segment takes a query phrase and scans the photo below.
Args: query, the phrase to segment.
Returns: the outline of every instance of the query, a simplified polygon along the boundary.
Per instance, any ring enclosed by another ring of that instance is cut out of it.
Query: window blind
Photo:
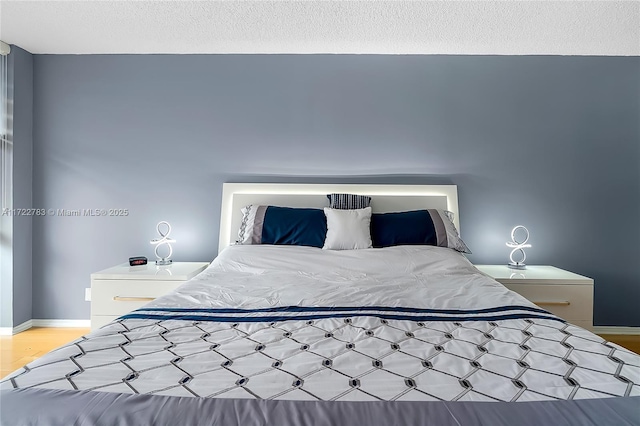
[[[11,134],[10,113],[10,107],[8,97],[8,54],[0,54],[0,187],[2,194],[0,201],[2,210],[6,208],[12,208],[12,168],[13,164]]]

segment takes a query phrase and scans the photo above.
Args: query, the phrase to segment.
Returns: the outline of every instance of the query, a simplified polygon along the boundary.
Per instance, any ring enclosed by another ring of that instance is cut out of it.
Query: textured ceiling
[[[537,2],[511,1],[494,2],[486,1],[200,1],[0,1],[0,39],[35,53],[72,54],[121,53],[368,53],[417,54],[481,54],[624,55],[640,55],[640,1],[541,1]]]

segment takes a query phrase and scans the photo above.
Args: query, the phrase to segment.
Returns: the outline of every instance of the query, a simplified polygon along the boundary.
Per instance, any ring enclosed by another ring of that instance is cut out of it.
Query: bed
[[[392,425],[422,424],[445,425],[536,425],[640,425],[640,356],[550,314],[478,271],[463,255],[454,249],[424,245],[404,245],[356,250],[325,250],[315,247],[261,244],[233,244],[244,219],[240,207],[265,203],[303,208],[326,206],[325,194],[335,192],[371,195],[373,209],[380,213],[418,209],[445,209],[452,212],[451,220],[460,230],[456,186],[423,186],[224,184],[219,255],[206,270],[171,293],[25,366],[0,381],[2,425],[52,424],[229,425],[341,424]]]

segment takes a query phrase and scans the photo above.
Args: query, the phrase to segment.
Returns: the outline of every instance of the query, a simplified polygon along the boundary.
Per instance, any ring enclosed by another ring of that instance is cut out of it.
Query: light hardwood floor
[[[28,330],[13,336],[0,336],[0,343],[1,365],[0,377],[4,377],[12,372],[52,350],[64,344],[74,340],[90,331],[88,328],[32,328]],[[640,335],[600,335],[605,339],[618,344],[640,354]]]
[[[12,372],[52,350],[67,343],[68,343],[89,332],[90,328],[40,328],[36,327],[12,336],[0,336],[0,377],[4,377]]]

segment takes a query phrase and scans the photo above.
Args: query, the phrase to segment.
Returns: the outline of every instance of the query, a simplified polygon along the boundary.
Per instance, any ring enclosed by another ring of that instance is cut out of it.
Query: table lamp
[[[161,238],[151,240],[150,243],[155,246],[155,254],[157,258],[156,265],[168,265],[172,263],[172,261],[170,258],[172,254],[172,248],[171,243],[175,243],[177,241],[168,237],[171,231],[171,227],[169,223],[165,221],[162,221],[157,224],[157,230]],[[159,250],[162,245],[166,245],[168,249],[168,254],[164,257],[159,254]],[[166,227],[164,233],[161,228],[162,226]]]
[[[526,260],[526,255],[523,248],[530,248],[532,244],[527,244],[529,237],[529,232],[527,228],[520,225],[513,228],[511,232],[511,241],[506,243],[507,247],[512,248],[509,258],[510,258],[510,262],[508,265],[509,268],[516,269],[526,269],[525,258]],[[521,242],[516,239],[516,232],[521,229],[525,232],[525,239]],[[514,254],[519,251],[522,258],[518,261],[514,260]]]

